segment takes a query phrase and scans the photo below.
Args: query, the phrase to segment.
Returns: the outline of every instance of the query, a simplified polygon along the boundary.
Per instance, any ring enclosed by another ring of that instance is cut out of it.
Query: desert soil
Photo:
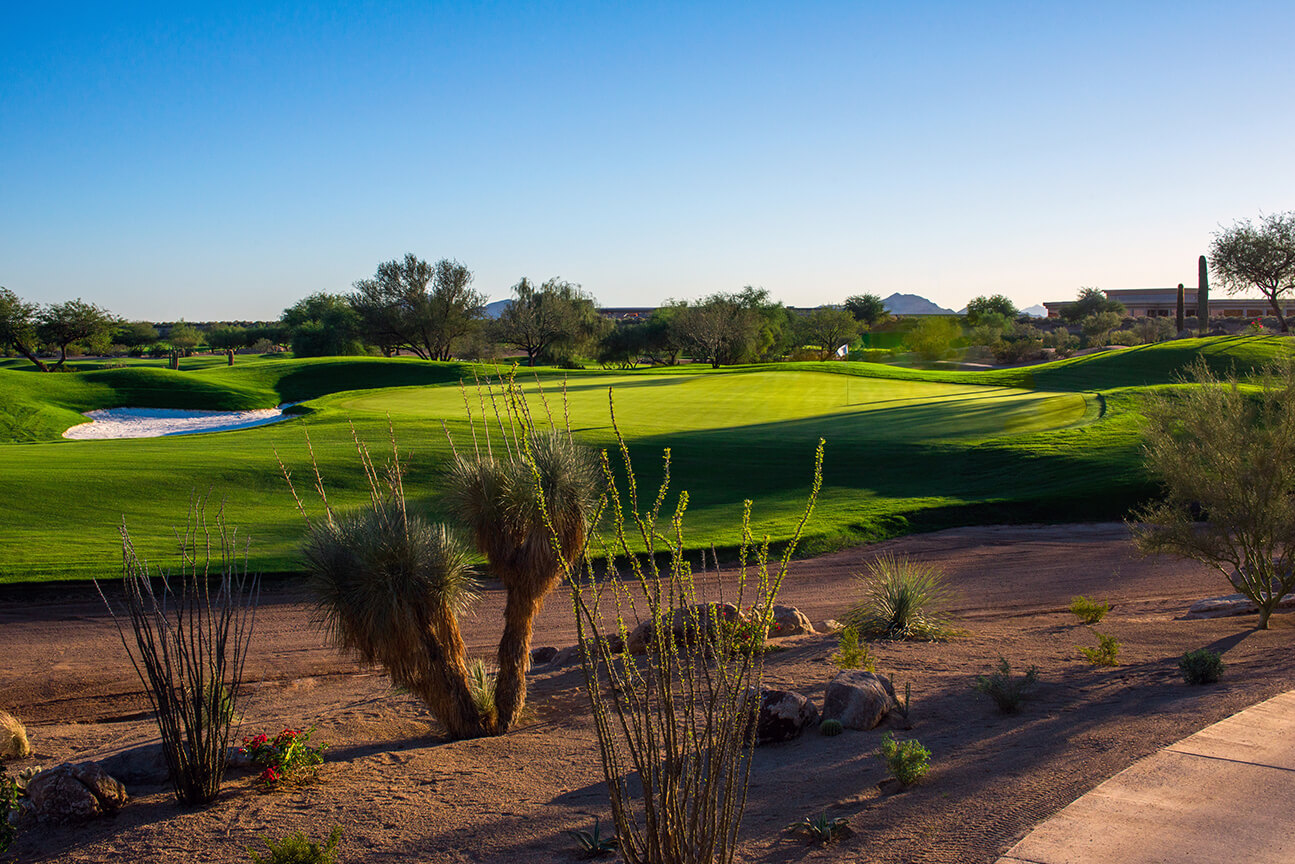
[[[794,563],[782,597],[817,622],[843,614],[855,593],[853,575],[880,551],[902,553],[943,567],[957,591],[953,612],[968,635],[945,643],[873,643],[878,669],[912,688],[911,732],[934,752],[928,780],[900,794],[882,794],[883,765],[874,757],[882,732],[849,732],[831,739],[812,733],[790,743],[756,748],[741,861],[990,862],[1043,819],[1140,757],[1295,684],[1295,615],[1276,614],[1271,631],[1254,631],[1256,617],[1182,620],[1192,601],[1227,592],[1222,577],[1197,564],[1137,557],[1122,524],[974,527],[916,536]],[[197,810],[177,806],[166,787],[132,788],[132,800],[119,815],[83,825],[25,831],[4,858],[21,861],[247,861],[245,846],[300,830],[321,837],[337,824],[344,829],[343,862],[569,862],[579,857],[567,831],[609,819],[607,798],[577,666],[536,668],[532,674],[529,717],[522,727],[502,738],[445,743],[415,700],[392,691],[383,675],[335,653],[315,626],[300,582],[267,584],[256,621],[242,734],[315,724],[315,739],[330,745],[317,783],[266,795],[255,790],[250,775],[234,774],[216,804]],[[157,737],[139,682],[98,596],[81,587],[25,587],[0,593],[0,705],[27,722],[36,755],[14,767],[93,758]],[[821,704],[835,639],[823,635],[792,637],[767,657],[766,682],[806,693]],[[970,686],[975,675],[995,665],[1001,654],[1018,670],[1036,664],[1043,683],[1019,715],[1005,716]],[[1110,600],[1115,606],[1099,628],[1120,638],[1121,666],[1092,668],[1076,650],[1097,640],[1065,610],[1075,594]],[[828,848],[811,847],[783,832],[785,824],[821,812],[849,818],[853,834]],[[1223,652],[1227,670],[1222,683],[1205,687],[1184,686],[1175,663],[1184,651],[1205,646]],[[501,627],[502,593],[489,589],[466,628],[473,651],[488,655]],[[558,592],[537,621],[535,646],[574,643],[569,603]]]

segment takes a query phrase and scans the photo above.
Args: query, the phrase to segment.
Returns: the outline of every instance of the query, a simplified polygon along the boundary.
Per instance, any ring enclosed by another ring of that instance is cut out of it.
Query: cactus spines
[[[832,719],[828,719],[821,722],[819,729],[821,735],[830,737],[838,735],[843,732],[843,726],[840,720]]]
[[[1198,280],[1197,309],[1198,318],[1201,334],[1209,331],[1209,308],[1208,287],[1207,260],[1205,256],[1201,255],[1198,262]]]
[[[1177,290],[1176,327],[1178,333],[1181,333],[1185,328],[1185,288],[1183,283],[1178,283]]]

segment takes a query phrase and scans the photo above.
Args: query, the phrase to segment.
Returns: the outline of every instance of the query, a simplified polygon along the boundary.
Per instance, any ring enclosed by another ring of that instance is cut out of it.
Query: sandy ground
[[[284,419],[284,409],[296,403],[286,403],[275,408],[234,412],[170,409],[122,408],[92,410],[84,414],[91,422],[73,426],[63,433],[64,438],[78,440],[160,437],[174,435],[239,430],[278,422]]]
[[[783,596],[817,622],[844,612],[854,593],[853,575],[880,550],[901,552],[942,565],[958,593],[953,612],[969,635],[944,644],[874,643],[879,669],[912,686],[912,732],[933,751],[933,771],[925,783],[899,794],[882,794],[883,766],[874,756],[882,732],[852,732],[757,748],[740,858],[744,861],[990,862],[1044,818],[1144,755],[1272,695],[1295,687],[1295,615],[1277,615],[1272,631],[1254,632],[1254,616],[1200,621],[1180,619],[1192,601],[1226,591],[1221,577],[1196,564],[1136,557],[1123,526],[1109,525],[977,527],[917,536],[795,563]],[[266,587],[248,668],[252,684],[243,734],[316,723],[316,739],[331,745],[319,783],[285,792],[260,795],[243,775],[233,776],[217,803],[197,811],[178,807],[165,787],[131,789],[133,802],[115,819],[21,834],[7,857],[22,861],[246,861],[246,845],[301,829],[321,837],[335,824],[344,828],[343,862],[568,862],[578,857],[568,831],[610,814],[577,667],[533,670],[528,722],[504,738],[445,743],[415,701],[392,692],[383,677],[333,653],[313,624],[299,584],[288,580]],[[28,722],[37,756],[21,765],[87,758],[156,737],[137,679],[98,598],[80,588],[48,587],[0,592],[0,704]],[[769,655],[766,680],[822,699],[835,643],[830,636],[802,636]],[[1003,716],[970,685],[1003,655],[1017,668],[1038,665],[1043,684],[1019,716]],[[1124,643],[1119,668],[1094,669],[1076,651],[1096,639],[1064,609],[1076,593],[1111,600],[1115,607],[1099,627]],[[827,848],[810,847],[781,830],[788,822],[821,812],[849,818],[853,835]],[[1184,651],[1204,646],[1223,652],[1228,672],[1218,685],[1191,689],[1181,682],[1175,662]],[[501,627],[502,592],[490,589],[466,629],[473,650],[488,653]],[[570,607],[558,593],[537,622],[535,645],[573,643]]]

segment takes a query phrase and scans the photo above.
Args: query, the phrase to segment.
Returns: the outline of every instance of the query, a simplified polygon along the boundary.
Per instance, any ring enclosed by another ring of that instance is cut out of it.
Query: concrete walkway
[[[1240,862],[1295,862],[1295,694],[1295,690],[1262,702],[1159,751],[1124,770],[1052,816],[999,859],[999,864],[1233,864]]]

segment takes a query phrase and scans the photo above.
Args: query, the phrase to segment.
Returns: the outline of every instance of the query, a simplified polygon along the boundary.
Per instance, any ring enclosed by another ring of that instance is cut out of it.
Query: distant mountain
[[[498,319],[502,313],[513,301],[509,298],[488,303],[484,308],[485,317],[489,319]]]
[[[1048,314],[1047,309],[1041,304],[1037,304],[1020,310],[1020,314],[1040,318],[1046,318]]]
[[[911,294],[894,293],[883,300],[883,305],[891,314],[900,315],[950,315],[954,314],[953,310],[941,307],[923,297]]]

